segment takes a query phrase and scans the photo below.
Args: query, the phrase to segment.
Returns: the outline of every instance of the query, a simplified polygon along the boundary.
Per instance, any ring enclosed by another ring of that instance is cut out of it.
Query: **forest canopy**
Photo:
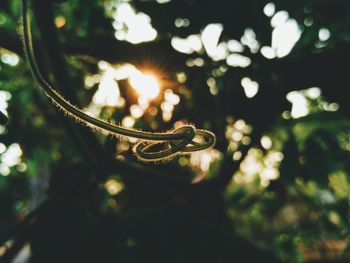
[[[233,0],[28,0],[35,59],[43,76],[64,98],[90,116],[134,130],[168,134],[194,129],[197,133],[185,147],[195,147],[212,141],[201,134],[215,134],[216,145],[197,151],[189,151],[158,162],[143,162],[132,149],[141,142],[134,138],[113,136],[81,124],[56,107],[33,79],[23,45],[22,0],[0,1],[0,262],[140,262],[146,260],[158,262],[346,262],[350,259],[349,220],[350,169],[350,106],[348,94],[350,59],[350,2],[343,0],[295,1]],[[159,152],[166,145],[173,149],[182,142],[175,140],[149,147]]]

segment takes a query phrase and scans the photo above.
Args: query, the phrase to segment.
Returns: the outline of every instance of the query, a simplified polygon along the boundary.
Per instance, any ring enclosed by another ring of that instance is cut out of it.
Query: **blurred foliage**
[[[179,157],[166,164],[139,164],[130,149],[134,140],[109,138],[101,134],[93,133],[62,116],[36,87],[24,59],[19,36],[20,0],[0,1],[0,111],[9,116],[9,122],[0,126],[0,238],[9,248],[0,243],[0,254],[5,261],[17,256],[17,262],[137,262],[147,259],[156,262],[346,262],[350,259],[349,220],[350,166],[350,107],[347,94],[350,47],[350,3],[344,0],[252,1],[169,0],[90,0],[34,1],[33,35],[39,63],[46,76],[67,98],[87,111],[106,120],[139,129],[152,131],[167,130],[188,123],[213,131],[217,136],[217,144],[214,149]],[[154,75],[158,80],[160,91],[145,103],[144,97],[151,96],[131,84],[136,71]],[[55,47],[55,34],[48,36],[42,32],[50,32],[50,23],[55,26],[61,45],[60,50]],[[136,43],[135,37],[145,34],[148,29],[152,40]],[[63,69],[56,62],[61,60],[61,51],[67,63]],[[132,35],[133,24],[146,27]],[[210,25],[217,30],[206,38]],[[290,41],[289,51],[282,50],[282,45]],[[48,8],[40,11],[40,4]]]

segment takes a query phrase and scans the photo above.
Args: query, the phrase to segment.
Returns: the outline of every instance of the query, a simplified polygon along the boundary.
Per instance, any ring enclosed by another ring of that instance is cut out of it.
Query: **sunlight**
[[[292,118],[299,118],[305,116],[309,113],[308,104],[308,102],[306,98],[301,93],[297,91],[294,91],[287,94],[287,100],[292,103],[292,107],[291,114]]]
[[[1,157],[0,158],[0,174],[3,176],[8,176],[10,173],[10,168],[19,165],[21,162],[22,150],[19,144],[18,143],[14,143],[7,147],[3,144],[0,144]]]
[[[234,181],[239,184],[245,184],[253,182],[256,178],[260,178],[260,186],[267,187],[270,183],[270,181],[275,180],[279,177],[279,173],[278,168],[280,164],[284,157],[282,153],[274,151],[269,151],[266,155],[259,149],[255,148],[251,148],[248,152],[246,156],[240,165],[240,170],[234,174]],[[238,156],[240,158],[239,153]]]
[[[234,67],[240,67],[244,68],[249,66],[251,63],[251,59],[248,57],[235,53],[234,53],[227,56],[226,61],[227,65]]]
[[[172,90],[168,89],[166,91],[165,89],[164,96],[165,100],[172,104],[173,105],[177,105],[180,101],[180,97],[176,94],[174,94]]]
[[[243,173],[243,179],[242,177],[244,183],[248,183],[253,181],[257,175],[261,172],[263,168],[263,164],[259,163],[259,158],[261,158],[262,152],[258,149],[253,148],[249,150],[247,155],[240,165],[240,169]]]
[[[190,160],[190,162],[191,166],[198,169],[202,172],[206,173],[209,171],[210,167],[211,164],[221,156],[220,152],[218,150],[214,149],[208,149],[201,152],[197,152],[192,154]]]
[[[7,165],[0,163],[0,174],[3,176],[8,176],[10,173],[10,169]]]
[[[0,111],[4,113],[6,115],[8,115],[7,110],[8,106],[8,102],[11,98],[12,97],[10,92],[6,91],[4,91],[0,90]]]
[[[262,137],[260,141],[263,148],[267,150],[271,148],[272,146],[272,141],[270,137],[265,135],[263,136]]]
[[[329,30],[325,28],[321,28],[319,31],[319,39],[322,41],[326,41],[330,38],[331,34]]]
[[[216,48],[218,44],[219,38],[223,30],[223,26],[220,24],[208,24],[204,29],[201,36],[205,49],[209,55],[215,53]]]
[[[122,122],[122,126],[129,128],[130,128],[135,124],[135,120],[130,116],[127,116],[123,118]]]
[[[151,24],[151,20],[149,16],[141,12],[137,13],[136,12],[129,3],[123,2],[121,4],[117,4],[117,8],[113,15],[114,20],[113,22],[113,26],[115,29],[115,35],[116,39],[121,40],[125,40],[131,43],[136,44],[140,43],[154,40],[157,36],[157,31],[153,28]]]
[[[307,89],[298,91],[293,91],[288,93],[286,97],[288,101],[292,103],[291,117],[294,118],[299,118],[307,115],[310,111],[310,100],[314,100],[318,99],[321,95],[321,89],[317,87],[312,87]],[[328,110],[324,108],[326,107],[327,108],[330,104],[326,102],[320,102],[321,106],[327,111]]]
[[[135,118],[140,118],[144,113],[143,109],[138,105],[131,105],[130,108],[130,112],[132,117]]]
[[[275,27],[272,34],[272,48],[276,50],[277,57],[281,58],[289,54],[295,45],[298,41],[301,35],[301,31],[296,20],[288,18],[288,12],[282,13],[280,12],[276,13],[270,23]]]
[[[1,61],[5,64],[7,64],[11,66],[15,66],[19,63],[19,59],[18,55],[17,55],[13,53],[5,53],[7,54],[2,54],[0,58],[1,58]]]
[[[130,64],[112,65],[105,61],[99,61],[98,66],[101,71],[97,74],[84,77],[86,88],[92,88],[98,83],[98,87],[92,98],[92,100],[88,106],[83,109],[85,113],[91,116],[98,116],[102,113],[102,108],[107,106],[109,107],[124,108],[126,104],[126,100],[121,94],[118,81],[125,80],[129,82],[138,102],[130,106],[130,116],[126,116],[122,121],[122,125],[129,128],[133,127],[136,119],[142,117],[149,106],[149,102],[159,94],[160,90],[160,86],[158,81],[154,75],[149,74],[145,74],[140,71],[134,66]],[[166,94],[174,103],[180,100],[178,96],[174,94]],[[104,118],[109,118],[108,111],[104,111]],[[113,111],[109,110],[110,114]]]
[[[265,58],[270,59],[274,59],[276,57],[276,53],[275,49],[272,48],[268,46],[263,46],[260,50],[261,53]]]
[[[186,38],[182,38],[174,36],[171,41],[171,45],[172,45],[174,49],[182,53],[189,54],[193,53],[194,51],[198,53],[199,52],[202,50],[203,46],[200,36],[200,35],[196,34],[198,35],[192,34],[194,35],[190,35]]]
[[[249,28],[246,28],[243,35],[241,38],[241,43],[246,46],[248,46],[251,52],[253,53],[257,53],[259,50],[260,45],[256,38],[256,34],[253,29]]]
[[[275,14],[275,5],[272,3],[268,3],[265,7],[263,11],[268,17],[272,17],[270,22],[272,27],[274,28],[272,34],[272,42],[271,47],[267,46],[263,46],[260,50],[261,54],[268,59],[273,59],[276,57],[281,58],[287,56],[291,51],[295,45],[299,40],[302,32],[298,25],[297,20],[290,18],[288,12],[284,10],[279,11]],[[321,38],[325,39],[330,36],[328,36],[326,30],[322,30],[320,33]]]
[[[287,11],[286,11],[283,10],[278,12],[272,17],[271,22],[271,26],[275,28],[276,27],[283,24],[289,19],[289,15]]]
[[[132,88],[138,96],[139,105],[133,105],[130,110],[133,117],[137,118],[142,116],[148,105],[149,101],[155,98],[160,93],[160,86],[158,81],[154,75],[146,73],[143,73],[134,66],[130,64],[125,64],[118,66],[113,66],[103,60],[98,63],[101,73],[85,77],[85,84],[91,88],[98,83],[98,87],[89,106],[83,111],[96,115],[103,106],[116,107],[122,108],[125,104],[125,100],[121,95],[118,83],[121,80],[128,80]]]
[[[174,23],[177,28],[184,27],[188,27],[190,24],[190,20],[186,18],[176,18],[174,22]]]
[[[244,51],[244,47],[241,42],[238,41],[234,39],[232,39],[227,42],[227,46],[230,52],[242,52]]]
[[[276,8],[274,3],[270,2],[271,3],[266,4],[263,10],[264,14],[269,17],[273,16],[275,12],[275,10]]]
[[[187,41],[192,50],[196,51],[194,52],[199,52],[201,51],[203,46],[202,43],[202,42],[199,35],[191,35],[187,37]]]
[[[221,34],[223,30],[223,25],[218,23],[214,24],[208,24],[204,29],[202,32],[201,37],[204,47],[208,55],[215,61],[221,60],[226,58],[228,54],[228,49],[227,44],[223,42],[219,44],[219,39]]]
[[[110,195],[115,195],[119,193],[124,189],[124,185],[120,182],[114,179],[111,179],[107,181],[104,186],[105,186],[105,188]]]
[[[183,39],[178,37],[173,37],[171,41],[171,45],[172,45],[174,49],[182,53],[189,54],[193,53],[193,49],[191,48],[189,43],[188,43],[187,39]]]
[[[241,84],[244,89],[245,94],[247,97],[248,98],[253,98],[258,92],[259,88],[259,84],[257,82],[253,81],[249,78],[248,77],[244,77],[241,81]]]
[[[5,152],[7,148],[5,144],[1,143],[0,144],[0,154],[4,153]]]
[[[58,16],[56,17],[54,23],[55,21],[55,26],[58,28],[63,28],[61,27],[65,26],[66,22],[66,20],[64,16]]]
[[[228,43],[224,42],[219,43],[219,39],[221,34],[223,30],[223,25],[218,23],[214,24],[208,24],[202,31],[200,35],[198,34],[189,35],[187,38],[181,38],[176,36],[172,37],[171,42],[172,47],[176,50],[182,53],[189,54],[194,53],[192,52],[200,53],[204,48],[209,57],[213,59],[214,61],[218,61],[226,59],[230,51],[243,52],[244,48],[242,44],[235,40],[228,41]],[[195,65],[190,62],[193,60],[189,60],[188,66],[192,66]]]
[[[306,90],[304,90],[305,95],[311,99],[316,99],[321,96],[321,89],[317,87],[312,87]]]
[[[142,97],[147,100],[151,100],[155,98],[159,94],[160,90],[160,86],[155,76],[148,74],[142,74],[144,73],[134,71],[129,77],[129,81],[132,87],[133,87],[140,97]]]
[[[114,72],[111,68],[105,71],[105,72],[102,76],[96,93],[94,94],[93,98],[93,102],[98,105],[103,105],[107,106],[116,107],[120,106],[121,102],[120,97],[120,92],[118,84],[114,79]]]

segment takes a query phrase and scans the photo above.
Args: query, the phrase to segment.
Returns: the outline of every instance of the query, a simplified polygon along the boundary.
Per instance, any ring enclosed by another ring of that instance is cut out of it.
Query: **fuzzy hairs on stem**
[[[95,118],[87,114],[72,104],[58,93],[44,78],[38,67],[33,49],[29,11],[29,0],[22,0],[22,17],[23,43],[25,52],[31,72],[38,85],[57,107],[70,117],[80,123],[103,133],[118,137],[127,137],[139,139],[139,141],[132,149],[139,160],[147,162],[152,162],[167,161],[179,154],[185,154],[206,149],[214,146],[216,138],[214,134],[205,130],[200,130],[191,125],[186,125],[175,130],[162,133],[158,133],[147,132],[139,130],[129,129],[118,125],[114,125],[101,119]],[[163,145],[163,150],[152,151],[153,146],[159,146],[159,144]],[[199,137],[201,140],[198,142]]]

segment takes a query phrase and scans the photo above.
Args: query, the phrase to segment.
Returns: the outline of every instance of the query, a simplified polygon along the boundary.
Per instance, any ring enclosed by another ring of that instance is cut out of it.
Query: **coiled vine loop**
[[[37,64],[33,49],[30,21],[28,0],[22,0],[22,17],[24,49],[28,59],[28,63],[32,74],[35,80],[45,93],[54,103],[58,107],[71,117],[86,125],[108,133],[109,135],[135,138],[140,140],[133,149],[136,155],[140,160],[147,161],[154,161],[167,160],[178,154],[183,154],[198,151],[212,147],[215,143],[215,135],[209,131],[197,129],[190,125],[184,126],[170,132],[162,133],[155,133],[129,129],[116,125],[107,122],[91,116],[85,113],[73,105],[59,94],[43,77]],[[154,148],[159,148],[160,145],[161,150],[154,150]]]

